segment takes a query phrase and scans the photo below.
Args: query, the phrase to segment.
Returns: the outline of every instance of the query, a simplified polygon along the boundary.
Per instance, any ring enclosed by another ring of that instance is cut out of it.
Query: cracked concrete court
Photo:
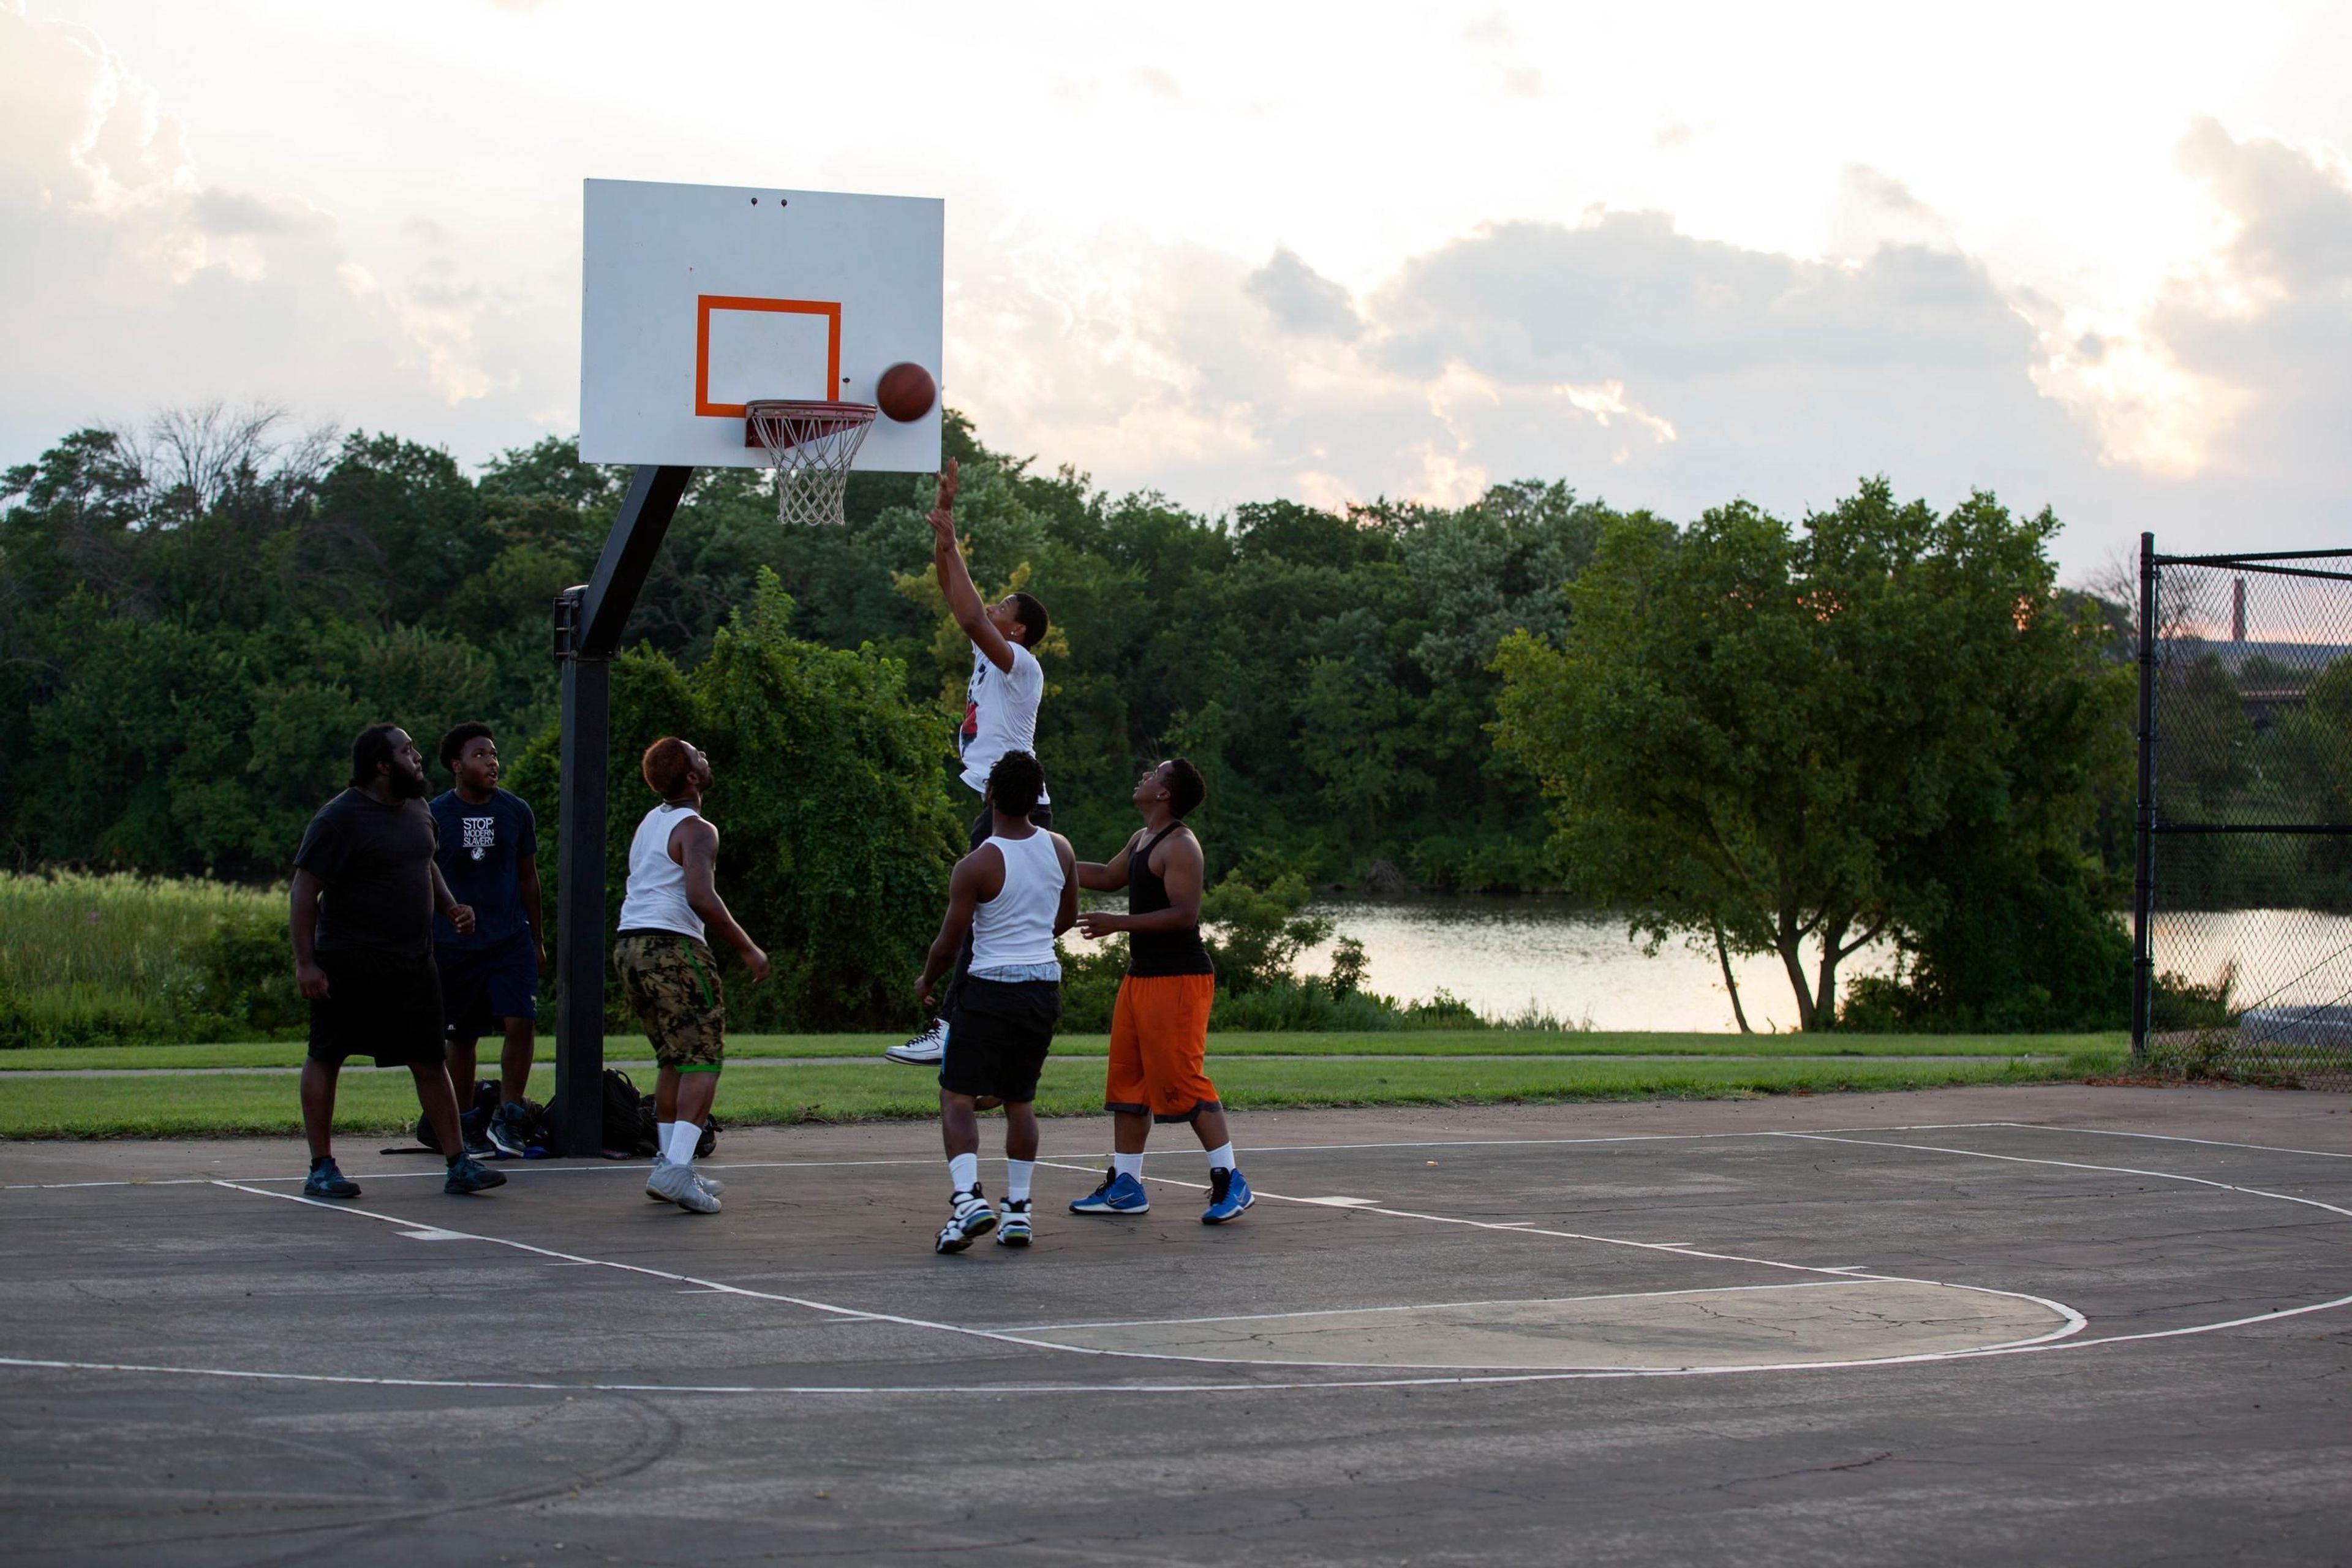
[[[1235,1123],[1261,1203],[1234,1227],[1200,1226],[1200,1154],[1160,1130],[1148,1217],[1079,1220],[1060,1207],[1090,1185],[1108,1129],[1092,1118],[1047,1123],[1036,1247],[931,1255],[945,1185],[931,1129],[908,1124],[728,1133],[726,1213],[706,1219],[644,1201],[636,1166],[514,1163],[500,1193],[450,1200],[419,1163],[346,1142],[364,1198],[334,1207],[301,1203],[292,1142],[0,1144],[2,1556],[34,1561],[207,1563],[464,1558],[494,1562],[1431,1563],[2347,1560],[2352,1535],[2352,1098],[2243,1090],[2051,1088],[1713,1102],[1253,1115]]]

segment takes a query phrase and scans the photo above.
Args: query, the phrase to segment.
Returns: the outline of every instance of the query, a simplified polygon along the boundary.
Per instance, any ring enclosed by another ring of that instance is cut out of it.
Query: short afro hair
[[[440,740],[437,755],[444,768],[454,774],[455,765],[468,742],[477,738],[496,740],[491,727],[480,721],[469,721],[454,726]]]
[[[1033,649],[1044,640],[1051,627],[1046,609],[1038,599],[1025,592],[1015,591],[1009,596],[1013,600],[1024,631],[1023,647]]]
[[[1204,778],[1194,764],[1181,756],[1166,761],[1171,809],[1179,819],[1183,818],[1204,801],[1207,791]]]
[[[678,794],[686,784],[694,765],[694,749],[687,742],[674,736],[664,736],[647,748],[641,760],[641,773],[648,786],[666,800]]]
[[[381,768],[394,762],[394,751],[391,737],[402,731],[396,723],[385,722],[368,726],[355,737],[352,749],[351,786],[363,789],[375,779]]]
[[[1026,818],[1034,809],[1045,792],[1045,778],[1040,762],[1030,752],[1015,751],[1003,754],[992,768],[987,780],[987,795],[993,809],[1008,816]]]

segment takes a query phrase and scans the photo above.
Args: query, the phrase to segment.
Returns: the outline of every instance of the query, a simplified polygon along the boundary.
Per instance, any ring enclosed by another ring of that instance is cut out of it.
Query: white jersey
[[[1012,668],[1001,671],[976,645],[973,651],[973,670],[968,685],[966,715],[958,738],[962,763],[961,780],[977,793],[985,794],[988,775],[999,759],[1011,751],[1035,753],[1035,726],[1044,687],[1042,666],[1029,650],[1011,641]],[[1041,791],[1041,805],[1051,797]]]
[[[679,823],[701,816],[695,807],[664,803],[647,813],[636,829],[630,847],[625,890],[618,919],[619,931],[652,930],[677,932],[702,942],[705,938],[704,922],[686,900],[684,868],[668,853],[670,836]]]
[[[1054,931],[1066,880],[1053,836],[1041,829],[1020,840],[993,837],[984,842],[996,847],[1004,864],[1004,883],[996,897],[976,905],[972,925],[972,953],[967,972],[983,979],[992,971],[1056,963]]]

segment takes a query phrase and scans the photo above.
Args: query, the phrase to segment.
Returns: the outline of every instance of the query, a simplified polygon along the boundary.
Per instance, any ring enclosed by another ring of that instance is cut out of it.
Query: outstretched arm
[[[936,505],[927,517],[935,532],[935,567],[943,595],[958,625],[988,659],[1000,670],[1010,671],[1013,662],[1011,644],[990,620],[962,555],[954,529],[952,508],[960,482],[957,460],[951,458],[939,481]]]
[[[1075,868],[1077,886],[1090,890],[1115,891],[1127,886],[1129,879],[1129,858],[1139,835],[1131,837],[1112,859],[1106,863],[1077,862]]]
[[[698,816],[680,823],[671,833],[670,855],[683,868],[686,900],[709,931],[718,933],[736,950],[758,984],[768,978],[772,969],[767,955],[732,917],[715,887],[715,858],[719,839],[716,829],[707,821]]]
[[[1165,839],[1157,852],[1162,863],[1159,868],[1171,903],[1167,909],[1139,915],[1092,910],[1078,915],[1077,923],[1082,934],[1091,939],[1123,931],[1160,932],[1187,930],[1199,925],[1205,865],[1199,842],[1188,830]]]

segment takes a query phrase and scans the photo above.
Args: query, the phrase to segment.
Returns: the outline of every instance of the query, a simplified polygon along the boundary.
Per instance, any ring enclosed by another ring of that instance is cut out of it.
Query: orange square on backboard
[[[841,304],[837,302],[740,296],[700,295],[697,296],[695,405],[698,416],[745,417],[745,405],[713,403],[709,391],[710,331],[712,312],[721,310],[765,311],[811,315],[824,318],[827,324],[826,387],[836,388],[841,381]]]

